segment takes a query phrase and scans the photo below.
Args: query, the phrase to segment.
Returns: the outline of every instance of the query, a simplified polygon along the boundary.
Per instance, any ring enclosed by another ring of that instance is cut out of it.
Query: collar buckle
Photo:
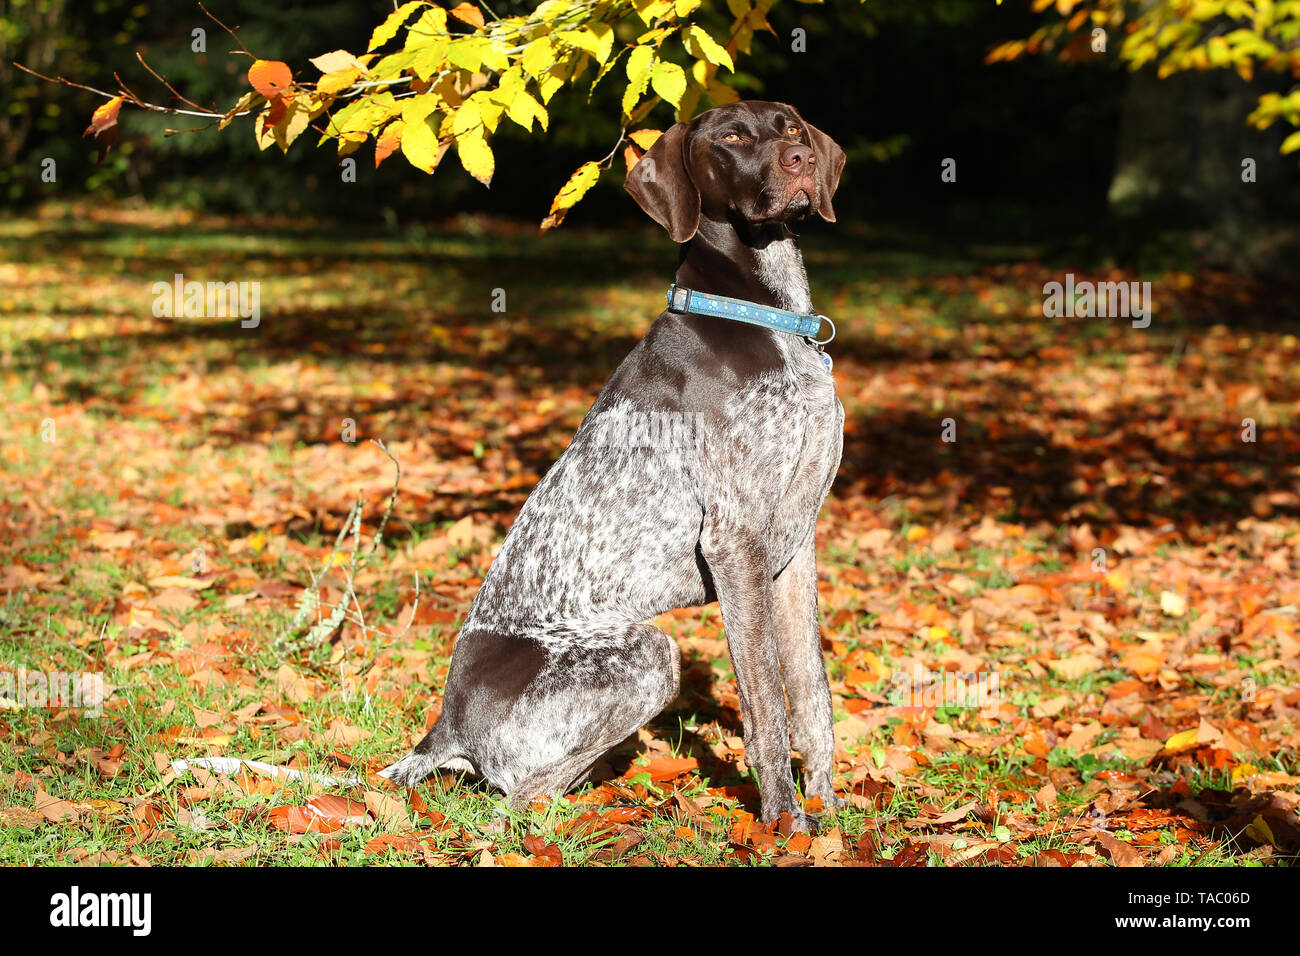
[[[808,340],[820,350],[834,340],[837,334],[837,330],[834,322],[827,315],[818,314],[816,318],[830,324],[831,330],[830,336],[823,340],[819,340],[809,335]],[[818,330],[820,332],[820,325]]]
[[[690,312],[690,302],[693,290],[673,284],[669,288],[667,295],[667,310],[676,313],[685,314]]]

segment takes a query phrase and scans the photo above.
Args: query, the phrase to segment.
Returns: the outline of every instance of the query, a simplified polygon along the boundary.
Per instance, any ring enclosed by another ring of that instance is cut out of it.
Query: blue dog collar
[[[696,291],[673,284],[667,292],[668,311],[681,314],[686,313],[720,317],[805,337],[820,348],[835,338],[835,325],[830,319],[822,315],[800,313],[758,304],[750,301]],[[816,339],[824,320],[831,325],[831,336],[824,340]]]

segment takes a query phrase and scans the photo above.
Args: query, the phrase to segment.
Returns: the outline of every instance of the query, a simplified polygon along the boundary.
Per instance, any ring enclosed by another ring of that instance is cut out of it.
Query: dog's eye
[[[729,132],[723,135],[722,140],[726,142],[740,142],[742,139],[741,134],[734,132]]]
[[[786,133],[790,136],[795,137],[799,136],[801,131],[799,127],[792,125],[787,128]]]

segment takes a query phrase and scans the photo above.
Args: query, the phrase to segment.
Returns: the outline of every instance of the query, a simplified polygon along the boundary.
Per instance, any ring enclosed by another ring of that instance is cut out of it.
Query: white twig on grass
[[[288,780],[305,780],[325,786],[338,787],[352,787],[362,783],[362,778],[356,775],[338,776],[307,772],[294,769],[274,766],[262,762],[229,757],[203,757],[186,760],[180,759],[171,761],[171,770],[179,775],[194,769],[202,769],[222,775],[233,775],[245,767],[260,774]]]

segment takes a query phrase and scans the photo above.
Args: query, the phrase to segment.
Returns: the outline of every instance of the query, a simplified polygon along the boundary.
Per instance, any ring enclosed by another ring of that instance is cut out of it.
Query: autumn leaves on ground
[[[820,525],[822,635],[835,700],[837,784],[847,802],[813,837],[755,823],[756,793],[744,762],[736,692],[717,606],[662,617],[683,650],[682,694],[663,715],[600,762],[592,781],[564,800],[512,813],[492,790],[448,776],[409,792],[374,776],[434,720],[456,629],[517,507],[572,433],[604,380],[658,310],[674,257],[651,231],[620,238],[568,228],[538,243],[531,228],[464,220],[432,234],[364,233],[304,222],[195,219],[176,212],[54,208],[0,225],[0,393],[10,425],[0,446],[0,672],[101,673],[110,693],[99,717],[37,699],[0,700],[0,863],[463,865],[1279,865],[1298,852],[1300,351],[1295,290],[1214,273],[1153,272],[1154,321],[1143,331],[1120,319],[1043,319],[1041,285],[1087,266],[1015,249],[960,251],[867,232],[807,243],[815,293],[839,325],[834,372],[847,413],[844,464]],[[152,284],[185,278],[261,283],[261,326],[220,318],[154,318]],[[366,558],[393,486],[394,464],[370,439],[381,439],[403,471],[382,547]],[[360,540],[338,538],[355,499],[365,502]],[[322,638],[318,625],[346,597],[348,620]],[[321,602],[292,626],[314,580]],[[505,289],[507,312],[489,311],[496,288]],[[1096,268],[1090,278],[1140,278]]]

